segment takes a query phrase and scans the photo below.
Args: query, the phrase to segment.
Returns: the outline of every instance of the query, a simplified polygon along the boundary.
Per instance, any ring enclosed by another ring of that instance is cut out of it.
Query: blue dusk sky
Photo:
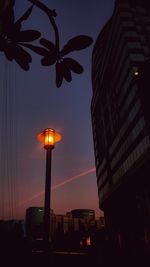
[[[43,206],[43,194],[45,183],[45,174],[46,154],[36,137],[38,133],[47,127],[51,127],[58,131],[62,134],[62,140],[56,144],[52,157],[52,182],[51,207],[56,214],[64,214],[68,211],[79,208],[88,208],[96,210],[96,218],[103,214],[99,211],[98,197],[96,179],[94,153],[90,107],[92,95],[91,70],[91,62],[93,47],[100,31],[113,12],[114,0],[82,0],[78,1],[72,0],[42,0],[46,5],[57,12],[56,22],[59,30],[61,47],[65,46],[68,40],[78,35],[88,35],[93,38],[93,44],[85,49],[71,53],[70,56],[80,62],[84,69],[82,74],[72,74],[72,80],[70,83],[63,81],[62,86],[57,88],[55,82],[55,65],[44,67],[41,64],[41,56],[31,52],[32,56],[32,61],[29,71],[24,71],[14,62],[6,61],[11,74],[9,77],[10,88],[14,87],[15,103],[12,107],[14,114],[16,133],[14,137],[17,143],[15,152],[17,165],[15,182],[17,205],[15,209],[18,218],[24,218],[26,208],[33,206]],[[26,22],[24,20],[22,29],[34,29],[39,30],[44,38],[54,41],[54,33],[47,16],[34,5],[32,13]],[[15,9],[15,18],[21,16],[30,5],[29,1],[25,0],[16,0]],[[0,54],[1,58],[0,63],[2,68],[6,60],[2,52]],[[1,85],[5,74],[1,71]],[[34,44],[39,44],[39,41],[35,41]]]

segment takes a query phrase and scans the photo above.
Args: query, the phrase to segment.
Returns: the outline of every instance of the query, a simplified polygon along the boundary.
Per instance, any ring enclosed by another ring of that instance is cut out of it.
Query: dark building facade
[[[29,207],[26,211],[25,226],[25,230],[27,238],[32,240],[39,238],[43,238],[43,219],[44,211],[43,207]]]
[[[91,220],[95,220],[95,211],[90,209],[74,209],[76,210],[72,210],[71,213],[73,218],[84,219],[86,219],[90,221]]]
[[[98,192],[99,196],[99,206],[104,212],[106,225],[109,237],[116,251],[122,251],[132,256],[138,253],[139,247],[143,249],[143,253],[147,253],[150,248],[150,146],[150,97],[150,82],[149,84],[150,72],[150,1],[144,0],[116,0],[113,15],[103,28],[99,35],[94,47],[92,59],[92,75],[93,95],[91,105],[92,122]]]

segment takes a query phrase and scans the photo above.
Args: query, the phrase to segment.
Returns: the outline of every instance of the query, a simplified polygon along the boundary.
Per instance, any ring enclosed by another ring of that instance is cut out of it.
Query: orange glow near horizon
[[[85,176],[90,173],[95,172],[96,169],[94,168],[92,168],[88,170],[77,175],[67,179],[62,182],[57,184],[53,186],[52,185],[52,190],[54,190],[62,186],[64,186],[64,185],[73,181],[80,178],[81,177]]]
[[[59,183],[53,186],[52,185],[52,190],[55,190],[71,182],[80,178],[96,171],[95,167],[92,168],[86,171],[82,172],[79,174],[72,177],[68,178],[62,182]],[[28,202],[32,201],[34,199],[39,197],[44,194],[44,191],[41,191],[30,198],[26,200],[19,204],[21,205],[18,206],[22,206],[22,205],[27,203]]]

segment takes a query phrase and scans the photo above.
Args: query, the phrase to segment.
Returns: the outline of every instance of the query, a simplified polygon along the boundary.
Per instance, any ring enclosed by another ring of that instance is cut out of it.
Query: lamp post
[[[55,143],[61,140],[61,134],[55,131],[54,129],[50,128],[46,128],[45,130],[38,134],[38,140],[42,142],[44,145],[44,149],[46,149],[46,174],[45,189],[45,193],[44,212],[43,224],[44,228],[43,238],[46,248],[49,243],[50,235],[50,208],[51,190],[51,166],[52,150],[55,146]]]

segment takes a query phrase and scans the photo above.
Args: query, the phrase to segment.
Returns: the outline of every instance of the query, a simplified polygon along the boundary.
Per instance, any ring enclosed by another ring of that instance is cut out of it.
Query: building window
[[[117,163],[121,158],[125,152],[126,152],[133,142],[137,137],[144,127],[145,126],[145,122],[143,116],[137,123],[128,136],[125,141],[121,146],[117,153],[116,154],[113,158],[111,164],[111,168],[113,169]]]
[[[145,136],[143,139],[136,147],[128,157],[119,168],[114,174],[112,177],[114,183],[118,181],[117,180],[127,172],[130,168],[150,146],[150,141],[148,136]]]
[[[127,130],[129,126],[132,122],[135,117],[139,111],[141,106],[140,100],[137,100],[137,101],[130,112],[127,118],[126,117],[126,121],[124,121],[124,123],[122,127],[118,133],[111,147],[110,148],[109,152],[110,154],[111,155],[120,141],[123,136]]]
[[[99,190],[104,182],[105,182],[108,175],[108,173],[106,169],[105,171],[98,179],[98,184],[97,182],[98,186],[98,188]]]

